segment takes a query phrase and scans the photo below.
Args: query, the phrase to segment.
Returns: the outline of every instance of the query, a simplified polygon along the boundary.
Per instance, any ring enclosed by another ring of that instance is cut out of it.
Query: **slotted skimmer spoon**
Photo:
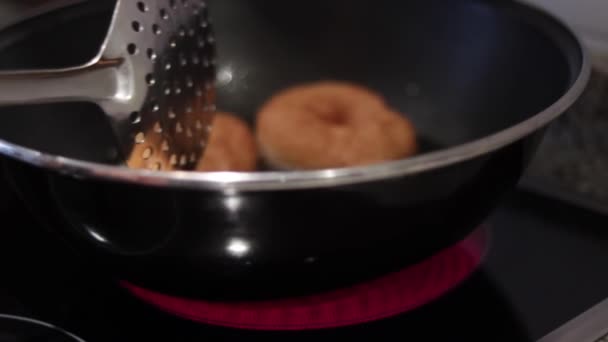
[[[192,170],[203,154],[215,108],[215,50],[213,33],[209,22],[206,4],[203,0],[117,0],[107,35],[96,57],[84,65],[55,70],[25,70],[0,72],[0,105],[14,105],[74,101],[87,101],[97,103],[108,117],[120,150],[128,167],[161,170]]]

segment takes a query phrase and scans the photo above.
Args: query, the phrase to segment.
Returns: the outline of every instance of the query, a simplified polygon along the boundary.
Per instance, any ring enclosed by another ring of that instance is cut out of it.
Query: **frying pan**
[[[0,109],[0,149],[4,174],[34,214],[91,263],[92,270],[166,294],[213,300],[251,300],[303,295],[346,286],[412,265],[463,239],[487,218],[506,192],[514,188],[528,164],[548,124],[567,110],[585,88],[590,69],[588,58],[577,37],[559,21],[538,10],[515,2],[471,0],[413,0],[396,2],[388,0],[312,0],[304,2],[229,0],[208,0],[218,45],[218,107],[254,122],[256,109],[269,97],[288,86],[321,79],[339,79],[359,83],[382,94],[392,106],[407,114],[416,127],[422,149],[415,157],[362,167],[286,172],[263,170],[258,172],[168,173],[125,169],[110,155],[107,124],[98,108],[84,103],[60,103]],[[101,3],[94,1],[28,20],[0,32],[0,67],[11,68],[26,66],[59,67],[88,60],[95,49],[109,13]]]

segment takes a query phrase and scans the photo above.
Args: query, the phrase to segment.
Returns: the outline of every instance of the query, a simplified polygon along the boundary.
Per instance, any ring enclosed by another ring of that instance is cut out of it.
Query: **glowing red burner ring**
[[[480,265],[486,250],[487,238],[485,229],[480,229],[460,243],[439,253],[424,261],[400,271],[348,288],[306,297],[264,302],[222,303],[178,298],[157,293],[123,282],[123,286],[139,299],[173,315],[199,323],[240,329],[261,330],[302,330],[332,328],[365,323],[398,315],[428,304],[452,289],[468,277]]]

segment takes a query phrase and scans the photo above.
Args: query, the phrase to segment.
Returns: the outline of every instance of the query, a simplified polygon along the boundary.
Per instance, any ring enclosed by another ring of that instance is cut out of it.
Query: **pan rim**
[[[10,320],[35,326],[57,332],[77,342],[85,342],[84,340],[77,336],[55,325],[36,319],[23,316],[8,314],[0,314],[0,319]]]
[[[81,179],[86,178],[122,182],[145,186],[167,187],[188,189],[217,190],[233,192],[238,191],[266,191],[322,188],[366,183],[417,174],[473,159],[488,154],[523,138],[542,128],[566,112],[585,90],[591,74],[592,66],[590,55],[578,34],[563,21],[550,14],[531,5],[518,4],[517,6],[536,11],[547,19],[551,19],[552,24],[569,36],[575,44],[581,59],[581,64],[575,79],[561,97],[542,111],[518,123],[489,135],[474,140],[405,159],[384,162],[372,165],[318,170],[294,171],[230,172],[161,171],[137,169],[130,169],[124,166],[115,166],[91,162],[44,153],[0,139],[0,153],[6,156],[40,168],[52,170],[61,174]]]

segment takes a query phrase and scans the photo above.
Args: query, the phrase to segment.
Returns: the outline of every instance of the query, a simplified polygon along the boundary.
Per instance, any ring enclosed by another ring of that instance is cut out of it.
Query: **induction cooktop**
[[[584,342],[600,341],[608,331],[608,281],[608,233],[606,217],[522,191],[514,191],[471,237],[416,266],[418,270],[407,269],[377,280],[375,284],[361,284],[358,289],[340,289],[341,295],[319,294],[317,301],[331,306],[349,295],[356,300],[342,309],[342,318],[360,318],[338,324],[291,326],[287,330],[288,319],[266,317],[266,321],[250,316],[238,316],[239,309],[213,302],[230,314],[210,317],[209,303],[190,302],[130,286],[97,272],[29,214],[21,202],[7,191],[1,191],[0,210],[2,225],[0,240],[0,314],[40,322],[85,341],[228,341],[232,340],[299,341],[373,340],[377,341],[414,340]],[[0,319],[0,341],[22,341],[15,336],[20,330]],[[377,310],[352,312],[358,308],[371,306]],[[330,315],[320,310],[316,317]],[[56,333],[65,339],[68,335]]]

